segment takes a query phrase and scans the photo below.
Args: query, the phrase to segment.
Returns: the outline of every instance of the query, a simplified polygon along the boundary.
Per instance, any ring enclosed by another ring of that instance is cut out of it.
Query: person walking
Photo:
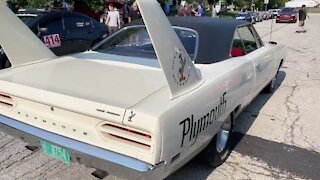
[[[135,20],[143,18],[142,17],[138,7],[138,5],[135,1],[135,3],[133,3],[132,7],[129,13],[128,20],[129,23]]]
[[[306,30],[304,28],[306,18],[307,16],[310,20],[309,14],[308,16],[306,9],[304,8],[307,6],[303,5],[302,6],[298,12],[299,16],[299,20],[298,27],[299,25],[299,30],[295,32],[304,32],[305,34]]]
[[[107,24],[109,32],[109,36],[110,35],[114,33],[119,29],[120,29],[121,24],[120,21],[120,15],[118,11],[116,11],[114,6],[111,2],[108,7],[109,7],[109,11],[107,15],[105,23]]]

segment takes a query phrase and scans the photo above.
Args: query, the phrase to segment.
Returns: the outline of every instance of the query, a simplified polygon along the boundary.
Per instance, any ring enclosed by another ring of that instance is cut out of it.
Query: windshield
[[[285,8],[280,11],[283,13],[293,13],[294,11],[294,9],[290,8]]]
[[[156,58],[156,55],[154,49],[147,31],[145,26],[136,26],[132,27],[128,27],[123,29],[109,38],[105,40],[97,46],[93,48],[93,51],[97,51],[103,53],[117,54],[118,55],[139,57]],[[190,29],[182,28],[175,27],[174,29],[180,39],[191,59],[194,59],[196,51],[197,42],[198,37],[195,31]]]
[[[19,16],[21,15],[17,16],[28,26],[29,26],[33,23],[36,18],[36,16]]]

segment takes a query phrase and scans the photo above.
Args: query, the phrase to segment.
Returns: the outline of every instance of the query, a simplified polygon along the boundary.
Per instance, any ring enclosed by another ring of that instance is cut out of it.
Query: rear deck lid
[[[0,80],[2,80],[30,87],[61,94],[91,101],[126,109],[134,105],[162,87],[165,86],[165,80],[160,68],[135,64],[128,62],[94,60],[87,60],[70,57],[63,57],[55,60],[17,68],[6,69],[0,72]]]

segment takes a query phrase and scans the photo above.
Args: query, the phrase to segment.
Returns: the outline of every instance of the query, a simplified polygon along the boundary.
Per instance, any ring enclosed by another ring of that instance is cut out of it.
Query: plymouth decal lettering
[[[194,114],[180,122],[179,125],[182,126],[182,135],[181,148],[183,145],[186,138],[189,142],[193,140],[195,142],[197,139],[198,135],[210,126],[210,125],[224,114],[226,109],[226,104],[227,102],[225,97],[226,93],[226,91],[220,98],[220,103],[209,112],[201,117],[200,119],[194,120]]]

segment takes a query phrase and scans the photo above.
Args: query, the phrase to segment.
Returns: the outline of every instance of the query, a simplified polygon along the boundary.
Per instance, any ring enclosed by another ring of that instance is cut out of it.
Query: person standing
[[[129,5],[128,0],[125,0],[123,4],[123,20],[124,24],[127,24],[128,22],[128,18],[130,10],[130,6]]]
[[[129,23],[135,20],[143,18],[142,17],[138,7],[138,5],[135,1],[135,3],[133,3],[132,8],[129,13],[128,20]]]
[[[106,23],[108,27],[109,32],[109,36],[110,35],[114,33],[119,29],[120,29],[121,24],[120,21],[120,15],[118,11],[116,11],[114,6],[111,2],[108,7],[109,7],[109,11],[106,18]]]
[[[187,3],[185,2],[187,1],[182,1],[181,4],[181,6],[178,13],[179,16],[191,16],[191,11]]]
[[[215,8],[216,12],[218,18],[220,13],[221,7],[219,3],[219,2],[215,5]]]
[[[214,5],[211,12],[211,17],[216,18],[217,17],[217,13]]]
[[[204,16],[204,12],[203,8],[201,4],[198,4],[197,9],[197,11],[195,11],[193,10],[194,14],[195,12],[195,16],[200,16],[198,17],[203,16]]]
[[[214,4],[214,0],[208,0],[209,8],[208,10],[212,10]]]
[[[106,25],[107,25],[106,22],[107,17],[109,9],[108,11],[108,8],[105,8],[104,12],[105,13],[101,14],[100,19],[100,23],[102,23]]]
[[[307,6],[303,5],[302,6],[298,12],[299,16],[299,21],[298,25],[299,27],[299,31],[296,32],[306,32],[306,29],[305,31],[304,26],[306,18],[307,16],[310,20],[310,17],[309,17],[305,8]]]
[[[14,5],[12,1],[10,0],[5,0],[4,2],[9,9],[13,11],[14,9]]]

